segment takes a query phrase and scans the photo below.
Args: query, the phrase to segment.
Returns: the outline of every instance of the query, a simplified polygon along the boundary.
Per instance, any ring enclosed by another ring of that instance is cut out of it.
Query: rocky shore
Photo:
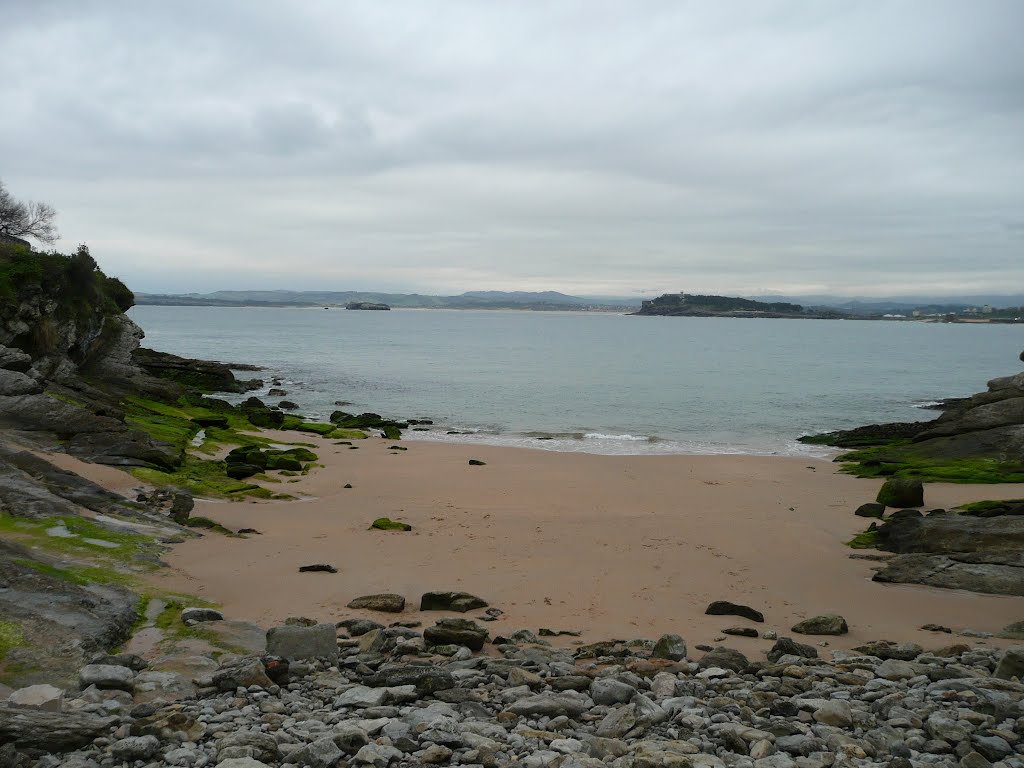
[[[828,768],[832,766],[939,766],[1019,768],[1024,765],[1024,646],[1003,651],[939,642],[926,653],[920,646],[880,642],[820,659],[820,648],[782,637],[759,660],[727,647],[710,648],[692,659],[682,637],[598,643],[568,649],[554,648],[527,629],[492,639],[483,626],[467,618],[443,618],[422,633],[400,622],[389,627],[362,619],[330,624],[303,626],[301,621],[268,631],[265,646],[219,659],[165,657],[150,664],[134,655],[98,656],[80,670],[78,684],[66,691],[43,685],[17,691],[0,711],[0,765],[16,768],[109,768],[310,766],[320,768],[446,765],[575,768]],[[192,611],[177,620],[218,619],[216,614]]]

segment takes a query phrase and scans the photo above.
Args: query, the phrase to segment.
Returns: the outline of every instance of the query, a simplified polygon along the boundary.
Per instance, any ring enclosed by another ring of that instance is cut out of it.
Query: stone
[[[191,494],[186,492],[179,492],[174,494],[169,514],[172,520],[179,525],[186,525],[194,508],[194,500]]]
[[[406,600],[403,596],[395,594],[383,593],[358,597],[349,602],[347,607],[351,609],[363,609],[383,612],[400,613],[405,609]]]
[[[439,620],[433,627],[428,627],[423,634],[424,639],[428,646],[455,645],[465,646],[473,651],[481,650],[488,637],[489,633],[475,622],[468,619],[447,618]]]
[[[909,680],[917,676],[918,672],[916,668],[911,664],[907,662],[894,659],[889,659],[882,662],[875,670],[875,674],[881,678],[894,681],[905,680]]]
[[[221,761],[217,764],[217,768],[272,768],[265,763],[249,757],[243,757],[241,758],[229,758]]]
[[[457,684],[455,678],[450,672],[432,665],[402,665],[391,667],[381,667],[376,674],[366,678],[367,684],[376,687],[392,687],[410,685],[414,685],[419,694],[425,696],[443,690],[454,688]]]
[[[874,656],[881,659],[896,659],[906,661],[913,661],[923,652],[923,648],[919,645],[912,643],[897,643],[890,641],[881,640],[867,643],[852,649],[865,655]]]
[[[310,768],[334,768],[343,756],[341,749],[336,745],[332,738],[325,737],[308,744],[291,756],[292,761]]]
[[[8,706],[16,708],[40,710],[50,712],[62,712],[64,697],[64,691],[51,685],[45,684],[40,684],[19,689],[10,694],[7,700]]]
[[[129,737],[118,740],[111,745],[111,753],[115,759],[125,761],[148,760],[157,754],[161,748],[161,742],[155,735]]]
[[[698,664],[702,669],[707,670],[715,667],[736,672],[740,672],[749,666],[749,661],[745,655],[736,650],[720,646],[706,653],[700,660]]]
[[[598,678],[592,682],[589,689],[590,695],[596,705],[612,705],[629,702],[637,692],[635,687],[626,683],[610,678]]]
[[[561,693],[544,693],[522,698],[514,702],[506,708],[507,711],[520,716],[544,716],[551,717],[566,716],[572,718],[578,717],[592,705],[591,698],[574,692],[563,692]]]
[[[971,740],[971,744],[974,750],[991,762],[998,762],[1008,757],[1014,753],[1013,747],[1003,738],[999,736],[988,736],[974,735]]]
[[[782,656],[787,655],[799,656],[805,658],[818,658],[818,651],[812,646],[799,643],[786,636],[777,640],[767,654],[767,658],[772,662],[777,662]]]
[[[759,637],[759,633],[757,629],[752,627],[729,627],[722,630],[723,634],[737,636],[755,638]]]
[[[994,677],[1006,680],[1017,678],[1024,682],[1024,646],[1019,645],[1009,647],[1004,650],[994,672]]]
[[[998,633],[998,637],[1005,639],[1024,640],[1024,621],[1017,621],[1006,626]]]
[[[196,607],[189,607],[182,610],[181,615],[182,622],[200,622],[223,621],[224,617],[222,613],[213,609]]]
[[[252,657],[241,657],[226,661],[211,677],[212,686],[222,691],[233,691],[239,687],[248,688],[252,686],[258,686],[262,688],[269,688],[274,684],[267,675],[261,659]]]
[[[366,634],[374,630],[383,629],[383,625],[368,619],[350,619],[339,622],[338,626],[345,629],[351,637],[358,637]]]
[[[324,572],[333,574],[338,573],[338,569],[333,565],[321,563],[311,564],[298,567],[299,572]]]
[[[814,712],[814,718],[817,722],[834,727],[847,729],[851,727],[853,723],[853,718],[851,709],[849,704],[845,701],[837,699],[831,699],[825,703]]]
[[[117,689],[132,692],[135,673],[127,667],[104,664],[90,664],[80,669],[79,680],[82,690],[91,686],[103,690]]]
[[[420,611],[446,611],[463,612],[488,607],[488,602],[474,595],[464,592],[428,592],[422,595],[420,605]]]
[[[835,614],[826,614],[807,619],[798,623],[791,628],[794,632],[810,635],[843,635],[849,631],[848,626],[844,618]]]
[[[764,623],[764,617],[762,613],[748,606],[727,601],[715,601],[709,604],[705,612],[706,615],[730,615],[739,616],[757,622]]]
[[[653,658],[667,659],[673,661],[680,661],[686,658],[687,654],[687,647],[685,642],[682,637],[676,634],[665,634],[656,642],[651,654]]]
[[[296,626],[275,627],[267,631],[267,654],[275,656],[279,656],[290,661],[318,658],[336,659],[338,653],[336,627],[331,624],[320,624],[312,627]]]
[[[890,477],[884,482],[878,493],[876,501],[886,507],[897,508],[907,508],[920,507],[924,505],[923,492],[923,483],[918,479]]]
[[[12,743],[17,749],[36,749],[51,752],[66,752],[85,746],[101,735],[107,733],[116,719],[83,713],[53,712],[34,710],[9,709],[0,707],[0,744]]]
[[[878,503],[865,503],[858,507],[855,511],[856,516],[871,518],[883,518],[885,513],[885,505]]]

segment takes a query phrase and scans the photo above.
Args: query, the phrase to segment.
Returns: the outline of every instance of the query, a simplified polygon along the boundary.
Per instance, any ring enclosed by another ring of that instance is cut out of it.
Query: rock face
[[[1024,596],[1024,517],[1012,513],[989,517],[946,513],[921,516],[903,516],[890,519],[877,528],[876,546],[884,550],[903,555],[890,561],[872,577],[876,581],[890,583],[911,583],[988,593]]]

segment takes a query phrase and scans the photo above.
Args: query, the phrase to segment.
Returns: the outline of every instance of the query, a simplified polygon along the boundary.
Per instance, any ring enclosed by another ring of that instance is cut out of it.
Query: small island
[[[643,302],[640,310],[635,315],[687,316],[696,317],[754,317],[818,319],[832,319],[844,317],[843,313],[831,310],[805,309],[802,305],[785,302],[762,302],[743,298],[712,295],[695,295],[683,293],[670,293]]]
[[[392,308],[388,304],[371,302],[350,302],[345,305],[345,309],[350,310],[383,310],[388,311]]]

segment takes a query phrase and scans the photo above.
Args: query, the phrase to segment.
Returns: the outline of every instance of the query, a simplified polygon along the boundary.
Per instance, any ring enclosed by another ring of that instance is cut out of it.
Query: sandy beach
[[[227,617],[270,625],[296,615],[332,622],[361,614],[386,623],[399,616],[353,611],[344,607],[354,597],[379,592],[402,593],[410,604],[402,618],[431,622],[438,614],[418,615],[418,597],[427,590],[463,590],[481,596],[505,613],[488,627],[492,634],[542,627],[582,631],[582,640],[646,637],[677,631],[692,644],[715,642],[725,627],[748,623],[744,619],[703,615],[708,602],[721,599],[748,604],[765,613],[764,628],[787,634],[794,622],[823,612],[839,612],[850,622],[850,635],[828,639],[832,647],[850,647],[869,639],[913,640],[930,647],[944,644],[951,636],[918,630],[925,623],[992,632],[1024,617],[1024,599],[871,582],[873,561],[851,558],[846,542],[869,522],[851,513],[860,504],[873,499],[880,482],[841,475],[830,461],[801,458],[736,456],[607,456],[406,441],[404,451],[389,450],[391,442],[374,437],[358,443],[358,450],[318,440],[322,469],[279,487],[302,500],[235,503],[198,501],[195,512],[235,529],[251,527],[261,532],[241,539],[211,534],[176,545],[166,558],[171,567],[155,576],[161,587],[196,594],[221,604]],[[928,484],[927,507],[950,507],[976,499],[1024,497],[1024,485],[985,486]],[[411,533],[367,530],[371,522],[382,515],[412,524]],[[320,562],[337,566],[339,573],[298,573],[299,566]],[[768,641],[729,637],[729,644],[752,652]],[[486,466],[469,466],[469,458],[484,460]]]

